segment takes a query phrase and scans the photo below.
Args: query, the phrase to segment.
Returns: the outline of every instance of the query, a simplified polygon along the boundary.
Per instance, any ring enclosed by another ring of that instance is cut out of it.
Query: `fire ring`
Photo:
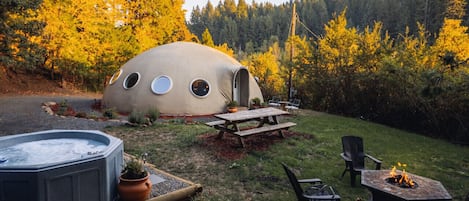
[[[403,176],[401,175],[397,175],[393,177],[389,177],[385,179],[386,182],[392,185],[397,186],[401,188],[409,188],[414,189],[418,187],[418,185],[417,183],[413,181],[412,184],[411,184],[407,182],[399,182],[401,181]]]

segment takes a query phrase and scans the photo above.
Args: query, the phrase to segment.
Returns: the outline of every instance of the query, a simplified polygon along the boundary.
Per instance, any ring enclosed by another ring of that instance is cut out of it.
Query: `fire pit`
[[[401,184],[391,181],[392,175],[390,175],[391,170],[362,170],[361,184],[369,189],[372,194],[372,200],[379,201],[385,201],[418,200],[427,200],[432,201],[439,200],[452,200],[451,196],[444,187],[441,182],[420,176],[409,173],[404,174],[404,171],[395,170],[396,179],[400,180],[404,177],[410,178],[413,185],[407,184]]]
[[[393,167],[389,174],[389,177],[384,180],[389,183],[395,185],[402,188],[417,188],[418,186],[418,184],[412,180],[412,179],[406,172],[404,168],[401,173],[401,171],[398,172],[395,165]],[[399,167],[403,167],[405,168],[407,165],[405,164],[398,163]]]

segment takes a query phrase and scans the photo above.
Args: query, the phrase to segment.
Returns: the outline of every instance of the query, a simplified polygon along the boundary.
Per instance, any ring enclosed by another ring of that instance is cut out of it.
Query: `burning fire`
[[[404,168],[408,165],[406,164],[402,164],[399,162],[398,161],[398,166],[403,168],[402,172],[401,174],[397,174],[396,171],[396,166],[393,166],[392,170],[390,172],[390,177],[386,179],[387,181],[388,182],[397,185],[401,187],[408,188],[413,188],[415,185],[415,183],[406,172]]]

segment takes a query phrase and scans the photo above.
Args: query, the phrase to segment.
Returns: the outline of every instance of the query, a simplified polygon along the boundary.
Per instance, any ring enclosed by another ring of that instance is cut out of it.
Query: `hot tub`
[[[117,190],[118,178],[123,165],[123,144],[121,140],[99,131],[89,130],[51,130],[45,131],[0,137],[0,201],[108,201],[117,200]]]

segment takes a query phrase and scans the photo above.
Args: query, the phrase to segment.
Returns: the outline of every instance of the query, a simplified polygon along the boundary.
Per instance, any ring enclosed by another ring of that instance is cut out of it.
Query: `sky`
[[[196,5],[198,5],[200,9],[201,8],[206,5],[206,4],[208,0],[185,0],[185,2],[183,5],[183,9],[187,10],[186,15],[186,20],[189,20],[191,11]],[[286,2],[290,2],[290,0],[253,0],[258,3],[265,2],[269,2],[275,5],[278,5]],[[214,6],[218,5],[220,0],[210,0],[210,1]],[[251,0],[246,0],[244,1],[249,4],[253,1]]]

